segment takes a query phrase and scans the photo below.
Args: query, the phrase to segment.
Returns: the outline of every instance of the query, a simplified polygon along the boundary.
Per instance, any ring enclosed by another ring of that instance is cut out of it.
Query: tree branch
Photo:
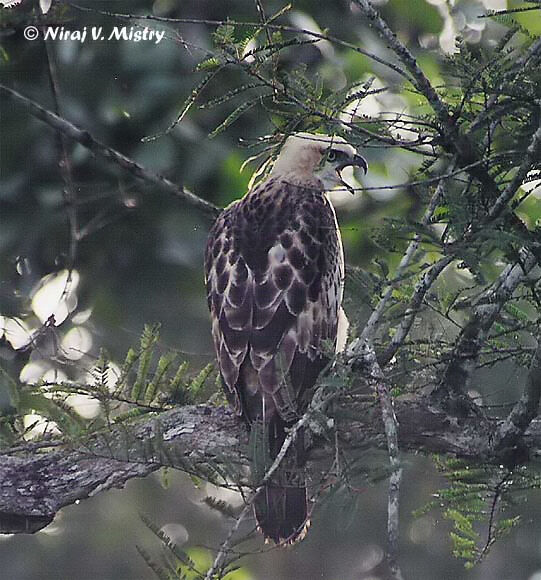
[[[441,145],[447,151],[456,156],[457,164],[463,168],[470,166],[467,172],[478,181],[487,192],[487,198],[496,197],[499,192],[498,187],[493,178],[485,168],[476,163],[481,157],[467,135],[461,133],[455,118],[451,114],[448,106],[440,97],[418,64],[415,58],[406,46],[401,42],[372,5],[369,0],[354,0],[355,4],[359,6],[371,25],[386,42],[406,68],[412,77],[412,84],[427,100],[434,111],[441,126],[441,133],[443,137]]]
[[[94,435],[88,441],[40,454],[31,446],[29,451],[11,455],[8,450],[1,455],[0,478],[0,533],[35,532],[48,524],[62,507],[114,487],[121,487],[131,478],[145,476],[165,465],[181,462],[183,458],[199,463],[218,457],[227,457],[233,462],[245,462],[242,452],[243,444],[247,441],[242,424],[229,411],[201,406],[189,406],[162,413],[158,416],[146,417],[135,425],[119,425],[100,435]]]
[[[144,168],[136,162],[121,153],[97,140],[87,131],[79,128],[65,119],[46,109],[37,103],[5,85],[0,84],[0,93],[24,106],[30,113],[67,137],[81,144],[103,158],[118,165],[138,178],[157,185],[193,207],[212,217],[217,216],[221,210],[209,202],[197,196],[184,187],[180,187],[161,175]]]
[[[489,219],[493,219],[499,216],[522,184],[531,168],[533,163],[538,162],[541,151],[541,124],[533,135],[524,157],[515,175],[493,205],[490,210],[487,217]]]
[[[384,352],[378,359],[380,365],[384,366],[391,360],[398,350],[407,336],[418,312],[428,291],[436,281],[439,276],[448,265],[454,260],[453,256],[448,255],[443,257],[429,269],[425,273],[416,285],[413,295],[408,305],[405,313],[396,331]]]
[[[419,92],[425,96],[440,120],[447,128],[452,124],[448,109],[437,93],[424,73],[418,65],[416,60],[406,46],[400,42],[400,41],[368,0],[354,0],[355,4],[359,7],[375,29],[401,61],[409,72],[412,78],[411,82]]]
[[[498,278],[479,298],[474,306],[471,318],[462,330],[454,348],[453,353],[437,391],[441,395],[445,396],[449,394],[460,395],[468,390],[476,361],[490,329],[502,308],[511,298],[516,289],[538,263],[537,257],[531,252],[523,248],[520,253],[520,262],[516,264],[509,264],[502,272]]]
[[[418,249],[421,241],[421,236],[418,232],[411,241],[397,268],[394,280],[391,281],[377,306],[373,311],[362,332],[360,337],[361,341],[367,340],[372,341],[378,324],[388,302],[392,295],[393,291],[401,279]],[[434,212],[443,195],[445,184],[442,178],[438,184],[421,221],[421,226],[427,226],[432,218]]]
[[[499,429],[493,444],[496,450],[513,447],[522,436],[533,419],[537,416],[541,397],[541,333],[537,337],[538,344],[530,366],[523,394]]]
[[[87,441],[38,454],[31,444],[27,452],[20,448],[16,455],[6,450],[0,457],[0,533],[28,533],[37,531],[47,525],[61,508],[115,487],[121,487],[131,478],[145,476],[165,465],[187,470],[185,460],[198,467],[225,458],[231,464],[248,464],[245,450],[248,438],[243,424],[227,409],[203,406],[186,406],[143,418],[128,427],[119,424],[101,435],[94,435]],[[493,420],[480,422],[475,415],[456,419],[434,405],[434,401],[421,394],[399,397],[393,403],[399,427],[398,442],[402,450],[431,453],[448,453],[477,461],[500,461],[488,442],[496,436],[501,424]],[[348,401],[348,407],[354,420],[338,421],[338,438],[344,446],[351,449],[373,447],[386,449],[388,444],[380,409],[373,405],[360,404],[358,409]],[[541,422],[535,420],[529,427],[525,440],[531,449],[541,448]],[[335,450],[329,449],[325,453],[333,454]]]
[[[348,355],[352,357],[349,362],[353,366],[360,364],[365,370],[370,390],[376,392],[380,405],[391,469],[391,474],[389,483],[387,531],[388,543],[387,559],[394,580],[402,580],[403,577],[398,563],[399,543],[399,510],[400,488],[402,473],[399,451],[399,424],[395,412],[393,402],[386,378],[377,360],[376,354],[370,341],[361,337],[353,342],[348,351]]]

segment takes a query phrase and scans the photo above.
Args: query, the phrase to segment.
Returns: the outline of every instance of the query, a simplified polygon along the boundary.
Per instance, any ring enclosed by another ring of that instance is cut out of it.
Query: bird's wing
[[[236,214],[236,206],[240,202],[236,202],[223,211],[214,223],[208,238],[205,256],[205,277],[208,305],[211,315],[212,326],[211,330],[223,384],[229,401],[238,415],[242,414],[242,405],[236,385],[239,375],[239,370],[246,356],[248,348],[248,340],[252,323],[252,309],[253,299],[248,269],[238,250],[238,245],[233,243],[234,222]]]
[[[262,400],[272,401],[274,408],[284,420],[289,420],[304,408],[300,398],[305,390],[312,387],[327,360],[323,353],[325,340],[335,342],[342,281],[341,256],[335,219],[329,203],[318,191],[298,191],[298,186],[271,180],[222,213],[212,229],[207,247],[206,262],[207,292],[213,324],[213,336],[223,382],[238,414],[244,412],[250,421],[261,417]]]

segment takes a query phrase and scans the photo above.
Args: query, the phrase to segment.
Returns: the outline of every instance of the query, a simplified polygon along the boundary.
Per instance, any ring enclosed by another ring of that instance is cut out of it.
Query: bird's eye
[[[336,160],[337,156],[337,155],[336,151],[331,149],[328,153],[327,157],[328,161],[332,162]]]

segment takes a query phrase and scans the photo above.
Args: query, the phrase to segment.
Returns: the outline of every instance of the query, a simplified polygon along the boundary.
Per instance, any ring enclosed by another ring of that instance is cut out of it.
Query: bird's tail
[[[303,430],[299,429],[297,440],[291,445],[281,463],[271,477],[261,488],[254,502],[254,511],[258,527],[266,538],[277,543],[293,543],[303,538],[308,527],[308,506],[305,471],[306,454],[304,448],[304,437]],[[252,474],[255,483],[261,481],[277,456],[286,437],[285,423],[275,416],[267,425],[253,424],[251,433],[254,452],[252,467]]]
[[[264,537],[278,543],[291,544],[303,538],[309,525],[308,518],[307,487],[284,487],[271,484],[265,484],[256,498],[254,505],[255,516],[258,526]]]

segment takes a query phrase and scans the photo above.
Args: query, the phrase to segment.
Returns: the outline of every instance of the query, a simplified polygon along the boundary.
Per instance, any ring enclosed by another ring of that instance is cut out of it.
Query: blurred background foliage
[[[145,323],[160,322],[162,347],[171,349],[198,371],[213,360],[202,274],[203,251],[210,220],[163,191],[94,156],[81,145],[68,143],[76,213],[81,239],[73,246],[56,133],[12,101],[0,103],[0,364],[27,385],[39,381],[85,380],[103,347],[119,369],[128,347],[136,343]],[[41,16],[36,1],[24,0],[18,7],[0,10],[0,81],[52,110],[56,108],[50,82],[49,61],[55,62],[59,115],[90,131],[94,137],[221,207],[245,193],[255,165],[241,166],[254,153],[250,146],[283,121],[272,111],[255,105],[213,139],[208,137],[245,98],[201,109],[199,98],[175,129],[153,140],[142,139],[166,131],[206,73],[196,67],[214,47],[216,26],[204,23],[171,25],[143,21],[148,28],[167,31],[162,43],[119,41],[26,41],[21,30],[29,23],[46,22],[68,28],[130,26],[134,23],[56,3],[46,16]],[[34,536],[0,537],[3,575],[15,579],[141,579],[154,577],[136,552],[136,544],[155,551],[155,541],[139,518],[139,512],[149,513],[195,560],[209,558],[208,548],[223,540],[227,522],[201,501],[209,492],[237,503],[239,499],[223,491],[195,488],[187,475],[168,473],[166,486],[162,475],[128,483],[125,491],[112,491],[63,510],[52,525]],[[271,550],[251,557],[233,579],[329,580],[377,579],[385,545],[386,485],[365,484],[354,498],[337,496],[317,509],[309,536],[294,550]],[[412,457],[407,460],[402,503],[402,568],[406,577],[418,580],[441,578],[541,580],[541,502],[533,494],[524,511],[526,525],[496,545],[489,558],[470,572],[451,556],[450,527],[436,512],[412,517],[444,483],[429,459]],[[334,194],[349,264],[378,274],[401,257],[380,244],[382,219],[391,216],[399,222],[418,219],[422,201],[416,188],[376,189],[406,182],[420,164],[419,155],[371,142],[363,151],[371,169],[361,184],[367,190],[352,197],[347,191]],[[391,27],[412,50],[434,86],[445,86],[447,58],[455,52],[458,34],[472,46],[494,47],[505,32],[505,24],[477,17],[487,11],[523,6],[514,0],[380,0],[375,3]],[[391,89],[362,100],[357,114],[370,117],[422,107],[418,96],[402,89],[398,74],[345,47],[324,41],[291,47],[284,54],[291,68],[301,66],[326,95],[360,83]],[[299,0],[281,18],[279,23],[331,34],[384,58],[389,51],[347,0],[327,3]],[[258,21],[257,5],[250,0],[213,2],[205,0],[122,0],[81,2],[82,6],[118,12],[193,19]],[[522,374],[517,366],[499,365],[483,372],[480,388],[493,405],[516,399]],[[364,276],[351,275],[347,305],[352,315],[365,316],[371,289]],[[231,70],[203,91],[201,101],[217,98],[238,85],[240,72]],[[94,400],[75,395],[66,402],[81,418],[92,419],[100,411]],[[55,428],[29,406],[25,414],[26,438]],[[541,195],[531,196],[520,217],[535,224],[541,217]],[[541,11],[514,16],[532,35],[541,32]],[[0,409],[7,414],[11,407],[8,380],[0,379]],[[267,0],[263,3],[268,16],[284,8],[283,1]],[[469,283],[468,272],[456,270],[448,284]],[[364,295],[365,308],[350,297]]]

